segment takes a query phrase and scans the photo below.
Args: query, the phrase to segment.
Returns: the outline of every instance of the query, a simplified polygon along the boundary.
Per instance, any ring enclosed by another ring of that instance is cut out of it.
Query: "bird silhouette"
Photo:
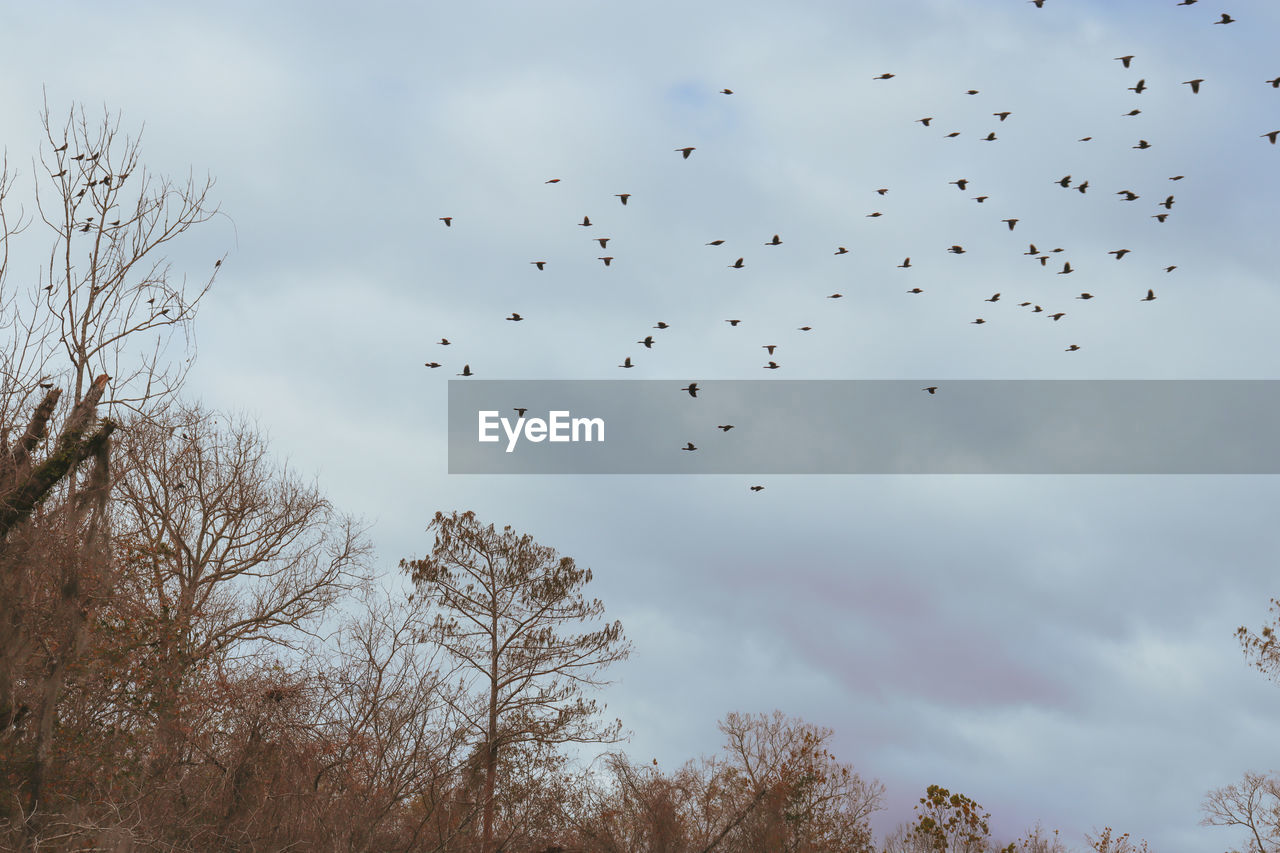
[[[971,324],[985,324],[985,319],[979,318],[976,319],[972,321],[971,320]]]
[[[447,227],[451,227],[452,217],[447,216],[445,217],[439,217],[440,221],[443,221]]]
[[[514,311],[511,316],[504,319],[510,321],[521,321],[526,318],[524,318]]]
[[[536,265],[538,270],[544,270],[546,262],[544,261],[533,261],[529,263]]]
[[[1069,274],[1074,271],[1069,262],[1064,262],[1064,268],[1057,274]]]
[[[781,366],[774,361],[769,361],[764,367],[764,369],[777,369]]]
[[[547,180],[543,183],[547,184],[552,184],[560,182],[560,178],[555,178]]]
[[[1119,250],[1113,250],[1107,253],[1110,254],[1115,255],[1117,260],[1121,260],[1125,255],[1131,252],[1131,250],[1125,249],[1121,249]]]
[[[1165,273],[1170,273],[1177,268],[1177,265],[1171,265],[1164,268]]]
[[[717,425],[717,428],[725,432],[727,432],[735,427],[731,424],[725,424],[723,425]]]
[[[591,238],[597,241],[602,249],[607,248],[607,243],[612,239],[608,237],[598,237],[596,238]]]
[[[687,451],[696,451],[697,447],[691,442],[687,442],[685,447],[681,448],[682,450]]]
[[[765,245],[770,245],[774,246],[783,244],[778,234],[775,234],[770,242],[765,243]]]
[[[1078,295],[1075,299],[1086,300],[1094,298],[1092,294],[1085,292]]]
[[[997,138],[994,132],[989,132],[988,136],[981,138],[980,142],[981,141],[996,141]]]
[[[928,127],[933,119],[933,117],[927,117],[916,120],[917,123],[921,123],[925,126]]]
[[[1019,220],[1017,218],[1007,219],[1001,220],[1007,224],[1010,231],[1014,230],[1014,228]]]
[[[910,257],[906,257],[902,264],[898,265],[898,268],[911,268]]]
[[[849,250],[845,247],[839,247],[833,255],[840,255],[848,253]]]
[[[885,80],[893,78],[895,75],[891,73],[885,73],[881,74],[871,79],[875,80]]]
[[[1085,180],[1075,188],[1079,192],[1084,195],[1087,191],[1089,184],[1088,180]]]
[[[1060,320],[1064,315],[1065,317],[1065,312],[1058,312],[1053,314],[1047,315],[1056,322]]]
[[[1006,120],[1008,116],[1012,114],[1010,111],[994,112],[992,115],[998,117],[1002,122]]]
[[[654,342],[653,335],[649,335],[644,339],[636,342],[643,344],[647,349],[651,349]]]
[[[1065,351],[1070,352],[1078,351],[1081,348],[1077,345],[1073,344],[1068,347]]]
[[[837,292],[836,293],[830,294],[827,298],[831,299],[835,299],[842,298],[843,294]]]
[[[773,355],[777,345],[762,345],[762,348],[765,348],[767,350],[769,355]]]
[[[928,386],[920,389],[927,392],[931,395],[936,394],[939,386]]]
[[[428,362],[423,365],[429,368],[438,368],[442,366],[439,362]]]
[[[611,261],[615,258],[612,256],[603,256],[597,258],[603,261],[604,265],[607,267],[611,265]]]
[[[619,194],[615,194],[616,197],[618,197],[623,205],[626,205],[628,200],[632,195],[629,193],[621,193]]]
[[[736,327],[742,321],[739,319],[726,319],[725,322],[729,323],[731,326]]]
[[[963,178],[954,181],[950,181],[949,183],[957,186],[962,192],[966,187],[969,180]]]
[[[584,216],[583,221],[579,225],[583,227],[590,227],[592,223],[590,221],[589,216]]]
[[[865,215],[870,218],[874,218],[879,217],[883,215],[881,212],[875,212]]]
[[[1133,201],[1140,197],[1135,193],[1128,190],[1119,191],[1115,194],[1125,196],[1124,200],[1129,201]]]
[[[1122,62],[1124,68],[1129,69],[1131,61],[1134,57],[1133,55],[1126,55],[1128,56],[1116,57],[1115,59]]]
[[[719,91],[723,94],[729,95],[733,94],[733,90],[727,88],[725,88]]]
[[[924,292],[921,288],[917,287],[911,289],[907,291],[908,293],[917,294]]]
[[[456,375],[465,377],[474,375],[473,374],[468,364],[464,364],[464,370]]]
[[[689,384],[691,385],[681,388],[680,390],[688,392],[690,396],[696,398],[698,389],[697,382]]]
[[[688,159],[693,151],[697,149],[694,147],[685,147],[683,148],[678,148],[673,150],[682,153],[683,159]]]
[[[1152,147],[1148,141],[1144,140],[1139,140],[1138,144],[1131,147],[1135,149],[1144,150]]]
[[[1154,301],[1156,298],[1153,289],[1148,289],[1147,296],[1139,301]]]
[[[722,238],[717,240],[714,240],[707,243],[704,245],[713,246],[717,246],[721,245],[725,242]]]
[[[798,327],[798,330],[806,332],[811,331],[813,327],[809,326],[801,326],[803,327]]]
[[[1213,22],[1215,24],[1228,24],[1236,21],[1230,15],[1226,13],[1222,13],[1220,20]]]
[[[1071,180],[1071,175],[1067,175],[1062,178],[1056,181],[1055,183],[1064,188],[1069,188]]]
[[[1164,223],[1167,218],[1169,214],[1165,213],[1163,214],[1157,214],[1152,216],[1152,218],[1156,218],[1160,223]]]
[[[1160,202],[1157,206],[1164,206],[1166,210],[1170,210],[1174,203],[1174,195],[1169,195],[1164,202]]]
[[[1269,84],[1274,88],[1280,88],[1280,77],[1270,80],[1264,81]]]
[[[1140,94],[1147,88],[1145,83],[1145,79],[1140,79],[1135,87],[1130,87],[1129,91],[1134,91],[1135,93]]]
[[[958,132],[952,132],[946,135],[946,138],[954,138],[959,136],[960,132],[956,131]]]
[[[1276,144],[1277,136],[1280,136],[1280,130],[1276,130],[1278,131],[1274,131],[1262,134],[1261,137],[1268,138],[1272,145]]]
[[[961,254],[965,253],[965,249],[959,245],[954,245],[949,247],[947,251],[951,253],[957,254]]]
[[[1001,293],[994,293],[993,296],[982,301],[992,302],[998,302]]]
[[[753,485],[749,487],[751,491],[756,492],[762,491],[765,487],[762,485]]]
[[[450,345],[451,343],[447,338],[443,338],[437,343],[440,345]]]
[[[733,264],[729,265],[731,268],[740,269],[744,267],[744,258],[740,257]]]
[[[631,359],[628,355],[624,360],[623,364],[618,365],[618,367],[625,368],[631,368],[635,366],[631,361]]]
[[[1187,81],[1182,81],[1187,85],[1191,86],[1193,93],[1198,94],[1200,90],[1200,83],[1204,82],[1203,78],[1199,78]]]
[[[1130,111],[1123,116],[1126,117],[1130,117],[1138,115],[1143,111],[1135,108]]]
[[[669,328],[669,324],[663,321],[659,321],[653,328],[658,329],[665,329]]]

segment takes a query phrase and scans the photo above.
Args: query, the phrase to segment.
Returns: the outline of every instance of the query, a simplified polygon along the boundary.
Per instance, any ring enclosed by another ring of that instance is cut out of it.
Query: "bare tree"
[[[1242,781],[1210,791],[1202,805],[1205,816],[1200,823],[1213,826],[1240,826],[1249,833],[1248,853],[1273,853],[1280,850],[1280,782],[1275,777],[1254,772],[1246,772]]]
[[[626,658],[630,650],[618,621],[579,633],[565,632],[599,619],[605,609],[599,600],[585,600],[580,589],[592,579],[590,569],[579,569],[573,561],[507,527],[482,526],[472,512],[445,514],[437,512],[429,528],[437,534],[430,558],[401,561],[401,566],[438,611],[431,636],[458,661],[476,690],[476,703],[463,709],[469,729],[480,745],[482,821],[481,853],[490,853],[494,840],[495,788],[500,756],[520,744],[551,745],[619,740],[622,723],[602,724],[597,718],[597,703],[583,695],[584,689],[606,685],[601,672],[609,664]]]

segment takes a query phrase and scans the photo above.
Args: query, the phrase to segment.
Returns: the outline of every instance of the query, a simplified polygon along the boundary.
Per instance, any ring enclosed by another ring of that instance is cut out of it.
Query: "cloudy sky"
[[[1280,150],[1260,135],[1280,129],[1279,9],[1262,0],[1178,6],[1171,0],[952,0],[610,3],[554,0],[436,4],[221,3],[197,10],[156,3],[32,4],[0,24],[0,122],[19,197],[30,199],[44,99],[58,123],[74,103],[116,114],[158,173],[211,175],[224,213],[172,248],[174,269],[200,279],[227,257],[195,325],[199,351],[187,393],[210,407],[252,414],[293,468],[317,478],[338,507],[369,520],[383,569],[431,549],[423,528],[436,510],[465,509],[532,535],[595,570],[593,587],[636,646],[604,700],[632,731],[631,754],[671,766],[721,745],[715,722],[727,712],[781,710],[835,730],[834,752],[888,786],[877,829],[891,830],[933,782],[968,794],[991,811],[997,833],[1009,839],[1039,820],[1070,838],[1110,824],[1169,852],[1229,846],[1231,832],[1197,826],[1206,790],[1279,765],[1272,740],[1280,692],[1247,668],[1232,632],[1262,623],[1276,586],[1275,478],[1266,476],[881,476],[859,475],[449,476],[447,386],[466,363],[484,380],[658,379],[681,385],[731,379],[896,379],[941,386],[958,379],[1277,379],[1275,229]],[[710,420],[685,441],[730,440]],[[810,435],[815,454],[849,436]]]

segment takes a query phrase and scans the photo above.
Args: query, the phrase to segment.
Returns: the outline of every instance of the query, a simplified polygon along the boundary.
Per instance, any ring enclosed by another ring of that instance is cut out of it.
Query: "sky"
[[[449,475],[448,386],[466,363],[480,380],[670,380],[672,388],[721,380],[905,380],[949,392],[953,380],[1280,379],[1274,249],[1280,149],[1261,135],[1280,129],[1279,8],[1261,0],[1179,6],[1171,0],[898,0],[894,2],[491,2],[463,4],[37,4],[5,11],[0,30],[0,137],[26,199],[43,144],[39,110],[119,115],[151,171],[211,177],[223,213],[171,246],[173,269],[200,281],[226,257],[194,326],[198,349],[186,397],[253,417],[291,469],[315,478],[338,508],[366,519],[389,585],[398,560],[430,552],[426,525],[437,510],[474,510],[483,521],[511,525],[594,570],[591,587],[635,645],[602,698],[632,733],[628,753],[670,768],[722,745],[715,722],[729,712],[783,712],[834,730],[833,752],[887,787],[876,830],[891,831],[931,783],[965,793],[990,810],[996,834],[1009,840],[1039,821],[1073,841],[1109,825],[1174,853],[1237,843],[1230,831],[1198,826],[1205,792],[1278,763],[1272,737],[1280,692],[1246,665],[1233,631],[1262,625],[1276,593],[1273,475],[793,475],[783,474]],[[805,437],[817,455],[851,440],[836,428]],[[685,441],[730,440],[709,422]],[[1158,439],[1165,427],[1154,418],[1136,427]]]

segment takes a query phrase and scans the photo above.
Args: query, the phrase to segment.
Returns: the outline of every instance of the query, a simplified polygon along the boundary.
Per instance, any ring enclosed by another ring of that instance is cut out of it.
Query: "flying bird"
[[[1142,150],[1148,149],[1152,146],[1148,141],[1144,140],[1139,140],[1138,144],[1131,148]]]
[[[511,316],[504,319],[510,321],[522,321],[524,318],[514,311]]]
[[[723,94],[729,95],[733,94],[733,90],[726,88],[719,91]]]
[[[1077,296],[1076,299],[1087,300],[1093,298],[1092,294],[1085,292]]]
[[[451,343],[447,338],[443,338],[437,343],[440,345],[450,345]]]
[[[933,119],[933,117],[927,117],[920,119],[916,120],[917,123],[922,123],[924,126],[928,127],[930,123]]]
[[[1274,88],[1280,88],[1280,77],[1270,80],[1264,81],[1269,84]]]
[[[1138,115],[1143,111],[1136,108],[1123,115],[1126,117],[1130,117]]]
[[[619,194],[615,194],[616,197],[620,198],[622,204],[626,205],[628,200],[632,195],[629,193],[621,193]]]
[[[729,323],[731,326],[736,327],[742,321],[739,319],[726,319],[725,322]]]
[[[1115,255],[1117,260],[1121,260],[1125,255],[1131,252],[1131,250],[1125,249],[1121,249],[1119,250],[1113,250],[1107,253],[1110,254]]]
[[[956,254],[963,254],[965,251],[963,247],[959,245],[953,245],[946,251]]]
[[[936,394],[937,390],[938,390],[938,386],[928,386],[920,389],[927,392],[931,395]]]
[[[682,450],[689,451],[696,451],[697,449],[695,445],[691,442],[687,442],[685,447],[681,448]]]
[[[979,318],[972,321],[971,320],[971,324],[985,324],[985,320],[981,318]]]
[[[733,264],[729,265],[731,268],[740,269],[744,267],[744,258],[740,257]]]
[[[513,411],[515,411],[519,418],[523,418],[526,413],[527,413],[528,409],[524,407],[513,407]]]
[[[883,73],[878,76],[871,79],[876,80],[885,80],[893,78],[895,75],[891,73]]]
[[[997,138],[994,132],[989,132],[988,136],[981,138],[980,142],[981,141],[996,141]]]
[[[551,184],[560,182],[561,179],[557,178],[553,178],[548,180],[543,183],[547,184]]]
[[[658,329],[664,329],[669,328],[669,324],[663,321],[659,321],[653,328]]]
[[[680,390],[688,392],[690,396],[696,398],[698,389],[697,382],[689,384],[691,385],[681,388]]]
[[[833,254],[838,255],[848,253],[848,249],[844,247],[838,247],[837,251]]]
[[[631,359],[628,355],[624,360],[623,364],[618,365],[618,367],[623,368],[633,368],[635,365],[631,363]]]
[[[531,264],[536,265],[538,270],[544,270],[546,262],[544,261],[532,261]]]
[[[961,191],[964,191],[968,183],[968,179],[964,178],[952,181],[948,183],[958,186]]]
[[[1157,206],[1164,206],[1166,210],[1170,210],[1174,203],[1174,195],[1169,195],[1164,202],[1160,202]]]
[[[1070,274],[1073,270],[1070,265],[1069,261],[1064,263],[1064,268],[1057,274]]]
[[[772,245],[774,246],[783,244],[778,234],[774,234],[771,241],[765,243],[765,245]]]
[[[1164,270],[1166,273],[1170,273],[1177,268],[1177,265],[1169,265],[1171,266],[1167,266]]]
[[[1129,90],[1133,91],[1138,94],[1140,94],[1147,88],[1145,84],[1145,78],[1140,79],[1135,87],[1130,87]]]
[[[996,112],[991,115],[999,117],[1000,121],[1005,121],[1010,114],[1011,116],[1011,111],[1004,111],[1000,112]]]
[[[837,293],[830,294],[827,298],[831,299],[835,299],[842,298],[842,294],[837,292]]]
[[[1123,67],[1127,69],[1130,67],[1130,63],[1134,56],[1132,55],[1126,55],[1128,56],[1116,57],[1115,60],[1123,62]]]
[[[464,364],[464,370],[460,373],[455,375],[462,376],[472,376],[473,374],[468,364]]]
[[[762,348],[765,348],[768,352],[769,355],[773,355],[777,345],[762,345]]]
[[[1056,322],[1060,320],[1064,315],[1065,317],[1065,312],[1057,312],[1048,316]]]
[[[607,248],[607,243],[612,239],[608,237],[598,237],[596,238],[591,238],[599,242],[601,248],[603,249]]]
[[[727,432],[735,427],[731,424],[725,424],[723,425],[717,425],[717,428],[722,430],[723,432]]]
[[[1075,188],[1079,192],[1084,195],[1087,191],[1089,184],[1088,180],[1085,180]]]
[[[1064,188],[1069,188],[1071,180],[1071,175],[1067,175],[1062,178],[1054,182],[1060,186]]]
[[[603,256],[596,259],[602,260],[605,266],[607,267],[611,265],[611,261],[615,258],[612,256]]]
[[[1155,297],[1153,289],[1148,289],[1147,296],[1139,301],[1153,301],[1157,298]]]
[[[762,485],[753,485],[749,487],[751,491],[756,492],[762,491],[765,487]]]
[[[1215,24],[1228,24],[1236,21],[1230,15],[1226,13],[1222,13],[1220,20],[1213,22]]]
[[[1016,217],[1011,219],[1007,219],[1001,220],[1008,225],[1009,230],[1012,231],[1019,220]]]
[[[1204,82],[1203,78],[1199,78],[1187,81],[1182,81],[1187,85],[1191,86],[1193,93],[1198,94],[1200,89],[1200,83]]]
[[[909,293],[918,294],[923,292],[922,288],[917,287],[911,289],[907,291]]]
[[[1165,213],[1163,214],[1157,214],[1152,216],[1152,218],[1156,218],[1160,223],[1164,223],[1167,218],[1169,214]]]
[[[1135,200],[1140,197],[1135,193],[1128,190],[1119,191],[1115,194],[1125,196],[1124,200],[1129,201]]]
[[[1065,351],[1069,352],[1073,352],[1078,350],[1081,348],[1077,345],[1072,343]]]
[[[678,148],[673,150],[682,153],[684,159],[688,159],[693,150],[697,149],[694,147],[685,147],[683,148]]]
[[[764,369],[777,369],[781,366],[774,361],[769,361],[764,367]]]
[[[636,342],[643,344],[647,349],[651,349],[654,342],[653,335],[647,335],[645,339]]]
[[[998,302],[1000,295],[1001,294],[997,292],[991,297],[982,301],[992,302]]]
[[[1280,130],[1262,134],[1261,137],[1268,138],[1272,145],[1276,144],[1277,136],[1280,136]]]
[[[952,132],[946,135],[946,138],[954,138],[959,136],[960,132],[956,131],[958,132]]]
[[[584,216],[583,221],[579,225],[583,227],[590,227],[592,223],[590,221],[588,216]]]
[[[444,217],[439,217],[439,220],[444,222],[447,227],[451,227],[451,222],[453,217],[449,216]]]
[[[898,265],[898,268],[911,268],[910,257],[906,257],[902,264]]]
[[[709,246],[717,246],[721,245],[725,242],[722,238],[717,240],[714,240],[705,244]]]
[[[428,362],[423,365],[429,368],[438,368],[442,366],[440,363],[434,362]]]

